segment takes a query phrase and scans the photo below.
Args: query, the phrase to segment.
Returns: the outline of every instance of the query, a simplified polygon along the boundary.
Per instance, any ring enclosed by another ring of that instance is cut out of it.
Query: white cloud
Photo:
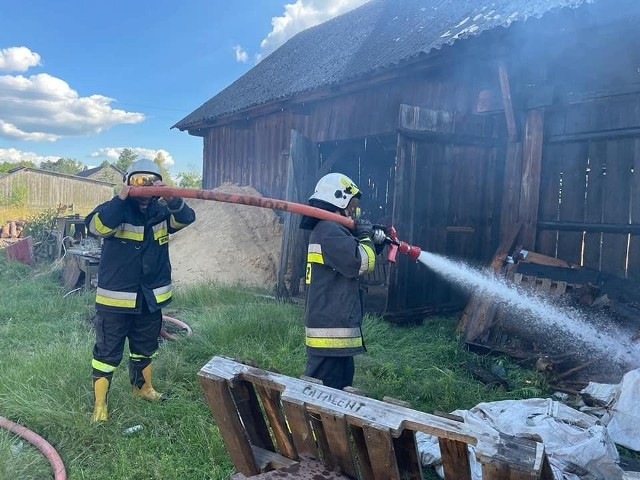
[[[55,162],[63,156],[42,156],[32,152],[26,152],[20,151],[14,148],[0,148],[0,163],[4,162],[13,163],[18,163],[22,161],[30,161],[37,165],[48,161]]]
[[[248,60],[248,55],[247,51],[243,49],[240,45],[237,45],[233,47],[236,57],[236,61],[242,63],[246,63]]]
[[[118,124],[133,124],[141,122],[145,119],[144,113],[130,112],[110,107],[114,99],[98,94],[82,97],[63,80],[46,73],[42,73],[30,76],[16,75],[0,75],[0,137],[15,140],[40,141],[54,141],[66,136],[83,136],[97,134]],[[18,65],[18,58],[29,57],[25,52],[23,56],[6,54],[9,51],[24,49],[30,54],[37,57],[38,63],[40,57],[24,47],[13,47],[1,51],[0,65]],[[21,62],[25,69],[36,60],[26,61]]]
[[[41,56],[26,47],[22,46],[20,47],[11,47],[0,50],[0,71],[12,72],[11,71],[23,72],[34,66],[40,65]]]
[[[153,160],[158,153],[162,153],[166,161],[166,166],[171,166],[175,164],[175,161],[170,153],[163,149],[151,149],[139,147],[105,147],[107,148],[102,148],[90,154],[91,157],[98,158],[105,158],[111,161],[116,161],[125,148],[129,148],[132,152],[136,154],[138,158],[146,158]]]
[[[295,3],[284,5],[285,11],[281,17],[272,17],[272,30],[261,43],[261,54],[257,55],[258,60],[271,53],[290,38],[301,31],[316,25],[336,16],[340,15],[365,3],[370,0],[296,0]]]

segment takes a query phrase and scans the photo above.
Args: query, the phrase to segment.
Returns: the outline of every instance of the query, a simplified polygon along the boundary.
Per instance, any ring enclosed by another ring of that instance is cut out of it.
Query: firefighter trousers
[[[105,377],[111,377],[113,372],[123,359],[124,341],[128,339],[130,356],[129,361],[129,370],[131,383],[138,386],[142,380],[141,370],[151,363],[152,359],[158,348],[158,339],[162,326],[162,314],[161,310],[151,313],[145,307],[141,314],[128,314],[105,312],[98,312],[94,320],[94,324],[96,332],[96,340],[93,350],[93,358],[92,365],[94,378]]]

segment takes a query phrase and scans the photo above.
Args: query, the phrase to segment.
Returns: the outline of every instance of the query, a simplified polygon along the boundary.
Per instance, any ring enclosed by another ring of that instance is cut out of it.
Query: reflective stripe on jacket
[[[372,242],[368,239],[358,241],[346,227],[331,221],[319,221],[310,234],[307,258],[306,276],[305,342],[308,354],[326,356],[351,356],[365,351],[361,328],[363,314],[362,310],[358,277],[374,270],[375,262],[375,253]]]
[[[96,309],[105,311],[127,313],[141,313],[143,296],[151,313],[168,304],[172,298],[171,270],[168,247],[169,235],[190,224],[195,220],[195,212],[180,200],[182,206],[177,210],[170,211],[168,206],[153,198],[145,212],[141,211],[134,199],[122,200],[117,196],[98,206],[87,216],[85,222],[91,234],[104,239],[98,273],[98,286],[96,294]]]

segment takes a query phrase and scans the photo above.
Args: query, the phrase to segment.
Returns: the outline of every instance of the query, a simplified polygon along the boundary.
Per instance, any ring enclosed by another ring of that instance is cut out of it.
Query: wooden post
[[[502,239],[511,229],[513,224],[517,223],[519,219],[519,208],[521,184],[522,154],[522,143],[518,141],[518,133],[511,93],[508,71],[504,62],[498,63],[498,73],[501,89],[502,100],[507,128],[508,141],[505,156],[504,183],[501,216],[501,224],[500,235]]]
[[[294,218],[292,212],[286,212],[284,217],[283,230],[283,238],[281,246],[281,252],[279,268],[277,274],[276,293],[278,297],[288,297],[289,293],[285,284],[285,277],[289,263],[289,256],[291,236],[294,228]],[[285,192],[285,199],[288,201],[293,201],[295,189],[295,179],[293,162],[290,154],[288,158],[287,181]]]
[[[519,206],[519,221],[524,226],[521,238],[521,242],[526,248],[535,249],[535,242],[537,230],[536,226],[537,222],[541,174],[542,162],[544,113],[542,109],[528,111],[526,117],[522,161],[522,175]]]
[[[286,211],[283,229],[283,239],[279,269],[278,269],[276,290],[278,296],[296,296],[299,292],[299,282],[304,275],[308,232],[303,231],[298,228],[300,217]],[[288,163],[286,193],[286,200],[301,203],[306,203],[308,197],[312,192],[313,186],[317,180],[316,176],[319,154],[316,145],[308,138],[292,129]],[[284,277],[288,270],[292,274],[288,293],[285,284]]]
[[[505,117],[507,126],[508,138],[510,142],[516,142],[518,138],[517,126],[515,118],[508,73],[505,62],[500,62],[498,66],[498,71],[501,88],[502,99],[505,113]]]
[[[537,231],[536,227],[538,211],[543,143],[544,109],[529,110],[526,114],[523,140],[519,141],[518,127],[512,99],[510,82],[507,68],[505,62],[500,62],[498,66],[498,74],[500,82],[507,129],[508,141],[505,162],[505,174],[503,198],[501,217],[501,236],[505,235],[514,223],[523,223],[521,242],[527,249],[534,249]]]

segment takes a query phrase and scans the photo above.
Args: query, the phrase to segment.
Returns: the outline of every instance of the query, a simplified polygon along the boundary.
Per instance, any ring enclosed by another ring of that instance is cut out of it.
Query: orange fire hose
[[[228,203],[242,204],[251,206],[278,210],[300,214],[324,220],[329,220],[337,222],[350,229],[354,228],[354,221],[350,218],[314,207],[293,202],[235,193],[226,193],[213,190],[195,189],[163,186],[159,187],[148,186],[144,187],[131,187],[129,195],[135,197],[154,196],[177,197],[210,200]],[[421,253],[421,249],[398,239],[395,227],[384,227],[389,246],[387,257],[390,262],[395,263],[397,252],[408,255],[411,259],[416,260]]]
[[[314,207],[293,202],[235,193],[226,193],[214,190],[195,189],[163,186],[159,187],[147,186],[149,187],[132,187],[129,192],[129,195],[134,197],[155,196],[169,196],[187,198],[210,200],[228,203],[242,204],[251,206],[278,210],[300,214],[324,220],[331,220],[337,222],[350,229],[353,229],[354,223],[351,218],[346,217]]]
[[[59,455],[52,445],[39,435],[25,427],[9,420],[4,417],[0,416],[0,428],[3,428],[21,437],[34,446],[45,456],[53,470],[54,476],[54,480],[67,480],[66,471],[63,463]]]

